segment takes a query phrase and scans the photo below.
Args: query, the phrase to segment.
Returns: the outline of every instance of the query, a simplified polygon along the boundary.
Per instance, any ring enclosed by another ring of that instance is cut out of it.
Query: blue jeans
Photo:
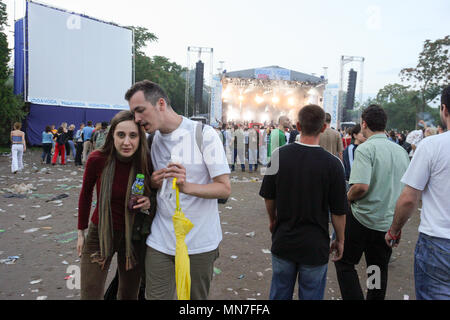
[[[322,300],[324,296],[328,264],[317,266],[301,265],[291,261],[284,260],[272,253],[272,265],[273,273],[269,298],[271,300],[292,300],[293,292],[297,278],[298,276],[298,294],[299,300]]]
[[[420,233],[415,250],[415,257],[414,270],[416,297],[417,300],[450,300],[450,239],[439,238]]]

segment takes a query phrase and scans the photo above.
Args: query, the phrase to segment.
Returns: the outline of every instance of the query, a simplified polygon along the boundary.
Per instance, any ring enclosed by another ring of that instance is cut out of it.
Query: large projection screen
[[[28,2],[27,19],[28,61],[27,101],[38,104],[90,108],[128,109],[124,96],[126,91],[132,84],[133,72],[133,61],[132,57],[133,43],[133,32],[129,29],[32,2]]]

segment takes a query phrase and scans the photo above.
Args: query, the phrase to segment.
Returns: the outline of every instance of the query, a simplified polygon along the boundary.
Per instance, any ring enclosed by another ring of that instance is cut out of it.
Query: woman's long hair
[[[145,187],[145,194],[150,196],[150,168],[151,164],[149,163],[150,157],[147,141],[144,129],[136,123],[139,134],[139,145],[133,157],[133,166],[135,167],[136,173],[141,173],[145,175],[144,183]],[[119,112],[112,118],[110,127],[103,146],[98,150],[107,157],[105,167],[110,163],[112,158],[116,156],[117,151],[114,145],[114,133],[118,124],[124,121],[134,121],[134,115],[129,111],[124,110]]]

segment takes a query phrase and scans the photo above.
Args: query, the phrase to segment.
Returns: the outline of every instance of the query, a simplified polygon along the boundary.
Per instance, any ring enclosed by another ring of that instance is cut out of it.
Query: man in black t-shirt
[[[272,264],[273,274],[270,292],[270,300],[291,300],[297,276],[299,285],[298,299],[322,300],[325,288],[328,262],[330,252],[336,252],[333,261],[337,261],[342,257],[344,242],[345,216],[348,210],[344,169],[339,159],[319,146],[320,133],[325,130],[325,112],[317,105],[307,105],[299,111],[297,127],[301,134],[300,143],[288,144],[279,148],[272,156],[271,166],[275,161],[279,161],[278,171],[274,174],[265,176],[259,193],[265,200],[270,222],[269,227],[272,234]],[[330,210],[333,226],[336,231],[336,239],[330,244],[328,226]]]

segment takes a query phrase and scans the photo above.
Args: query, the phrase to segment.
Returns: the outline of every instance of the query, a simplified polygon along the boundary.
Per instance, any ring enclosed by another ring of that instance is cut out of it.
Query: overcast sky
[[[176,0],[155,1],[133,0],[45,0],[43,2],[57,7],[124,25],[142,26],[157,35],[159,41],[148,46],[146,53],[150,55],[162,55],[182,65],[186,66],[188,46],[210,47],[214,49],[214,71],[219,67],[219,61],[224,61],[224,69],[231,71],[276,65],[293,70],[310,74],[323,75],[323,67],[328,67],[329,83],[339,82],[339,65],[341,55],[365,57],[364,74],[364,93],[375,93],[388,83],[400,82],[398,75],[402,68],[416,66],[418,56],[426,39],[436,40],[450,34],[450,0],[377,0],[369,1],[345,0],[341,1],[327,0],[304,1],[300,0],[230,0],[226,1],[206,0]],[[14,2],[16,2],[15,19],[23,16],[24,1],[4,0],[8,7],[10,46],[13,48]]]

